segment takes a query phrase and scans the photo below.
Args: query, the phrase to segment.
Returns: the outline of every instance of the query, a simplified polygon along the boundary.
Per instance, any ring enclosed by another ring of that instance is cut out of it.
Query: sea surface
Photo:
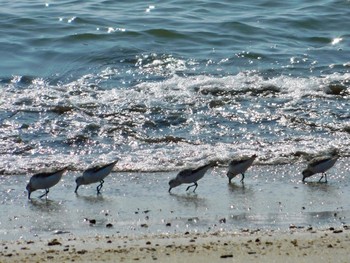
[[[86,231],[84,218],[113,213],[112,224],[123,225],[121,232],[139,225],[141,219],[134,216],[146,211],[157,211],[155,227],[140,227],[149,232],[163,231],[164,224],[178,225],[178,231],[194,224],[194,228],[204,232],[225,219],[233,230],[248,227],[288,228],[290,224],[327,226],[331,223],[349,224],[350,172],[349,164],[350,148],[350,0],[292,1],[263,0],[255,1],[179,1],[113,1],[109,0],[15,1],[1,0],[0,19],[0,215],[0,233],[6,233],[6,239],[51,232],[55,229]],[[75,179],[85,168],[119,159],[110,182],[104,186],[102,196],[96,196],[95,186],[82,188],[83,199],[74,195]],[[66,167],[70,167],[62,182],[50,191],[49,199],[30,201],[26,200],[25,185],[34,173]],[[187,194],[184,187],[175,188],[175,195],[168,195],[168,181],[181,169],[202,165],[214,160],[220,163],[200,183],[196,194]],[[329,184],[318,184],[318,176],[310,178],[311,184],[301,184],[301,172],[313,157],[332,154],[336,151],[341,157],[329,174]],[[248,171],[244,187],[238,180],[230,186],[226,177],[227,164],[233,157],[258,154],[253,167]],[[105,231],[105,219],[99,228]],[[164,231],[175,231],[168,225]],[[314,207],[307,211],[311,201]]]

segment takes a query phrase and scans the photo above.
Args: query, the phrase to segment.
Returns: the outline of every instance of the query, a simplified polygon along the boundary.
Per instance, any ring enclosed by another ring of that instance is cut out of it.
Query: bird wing
[[[249,157],[250,158],[235,159],[230,162],[230,165],[237,165],[245,162],[249,159],[251,158]]]
[[[192,175],[194,171],[191,169],[184,169],[186,170],[181,170],[183,171],[179,172],[178,177],[185,178]]]
[[[88,173],[94,172],[93,173],[99,172],[98,171],[108,167],[108,166],[116,164],[117,161],[104,165],[101,165],[90,168],[84,171]]]
[[[58,173],[63,172],[68,168],[66,166],[65,168],[52,172],[44,172],[36,174],[31,177],[35,178],[46,178]]]
[[[209,168],[213,165],[211,164],[207,164],[205,165],[204,165],[200,167],[199,167],[196,169],[192,170],[192,173],[196,173],[197,172],[204,169]]]
[[[205,165],[204,165],[195,169],[186,169],[180,172],[179,171],[178,177],[183,179],[187,179],[186,178],[195,174],[201,171],[202,169],[204,172],[204,174],[206,170],[212,166],[212,164],[207,164]]]
[[[308,165],[310,166],[308,167],[313,167],[318,165],[322,163],[323,162],[330,160],[332,158],[326,157],[328,158],[323,157],[320,157],[312,159]]]
[[[49,177],[55,173],[39,173],[34,175],[33,174],[32,178],[45,178]]]

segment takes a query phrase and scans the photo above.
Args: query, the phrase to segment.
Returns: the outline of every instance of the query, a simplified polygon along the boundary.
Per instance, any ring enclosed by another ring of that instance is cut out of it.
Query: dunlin
[[[302,182],[306,182],[305,181],[306,178],[318,173],[322,173],[322,175],[320,179],[319,178],[319,182],[321,182],[322,178],[325,177],[325,181],[327,184],[327,176],[325,172],[333,166],[339,157],[338,155],[333,155],[335,156],[327,157],[321,157],[313,159],[308,165],[306,169],[302,172],[303,177]]]
[[[102,166],[98,166],[90,168],[84,171],[83,175],[76,178],[76,186],[75,193],[77,193],[77,191],[80,185],[86,185],[98,182],[100,182],[100,183],[97,187],[97,194],[100,194],[100,191],[103,186],[104,180],[104,178],[110,174],[113,168],[118,161],[118,160],[111,163]]]
[[[44,189],[46,190],[44,194],[38,197],[41,198],[49,193],[49,188],[50,188],[55,185],[61,180],[62,176],[67,169],[68,168],[65,168],[60,170],[48,173],[39,173],[32,176],[29,182],[26,187],[26,188],[28,192],[28,199],[30,199],[31,193],[39,189]]]
[[[169,192],[170,192],[172,188],[174,188],[182,184],[188,184],[193,183],[193,185],[188,186],[186,190],[187,192],[191,187],[195,187],[193,191],[194,193],[198,186],[197,181],[201,179],[205,174],[209,168],[213,167],[216,164],[213,162],[210,163],[195,169],[186,169],[178,173],[177,176],[169,181],[169,187],[170,185]]]
[[[229,183],[231,183],[231,180],[239,174],[242,174],[241,182],[243,183],[244,179],[244,174],[246,171],[252,164],[257,157],[257,155],[255,154],[250,157],[244,157],[239,159],[235,159],[230,162],[227,174],[227,176],[229,179]]]

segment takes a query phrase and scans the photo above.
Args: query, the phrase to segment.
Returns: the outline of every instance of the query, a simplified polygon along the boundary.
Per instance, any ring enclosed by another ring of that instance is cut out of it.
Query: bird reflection
[[[245,194],[245,193],[250,191],[248,187],[247,189],[244,184],[245,183],[237,184],[233,182],[234,183],[229,183],[228,186],[229,191],[232,192],[236,193]]]
[[[33,208],[42,212],[47,212],[58,211],[62,209],[62,202],[54,201],[56,200],[44,199],[32,199],[29,203],[29,207]]]
[[[256,201],[255,198],[255,194],[254,189],[248,186],[249,187],[245,187],[244,184],[234,183],[230,183],[232,184],[228,184],[228,187],[229,195],[233,195],[232,196],[237,204],[244,204],[250,206],[255,206],[252,204]]]
[[[101,203],[106,201],[107,199],[102,196],[104,195],[88,195],[90,196],[79,195],[77,192],[76,197],[79,199],[87,203],[92,204]]]
[[[322,182],[315,181],[313,182],[308,182],[303,184],[312,192],[329,192],[333,190],[335,188],[330,184],[326,184]]]
[[[207,204],[207,200],[204,198],[200,197],[199,198],[197,194],[190,193],[184,194],[178,194],[170,193],[170,196],[175,198],[173,199],[177,200],[181,205],[187,206],[191,206],[193,205],[196,207],[205,207],[209,204]]]

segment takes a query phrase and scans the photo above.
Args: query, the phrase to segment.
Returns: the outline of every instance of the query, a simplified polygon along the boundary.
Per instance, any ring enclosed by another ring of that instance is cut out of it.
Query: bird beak
[[[168,191],[170,193],[172,188],[170,187]]]
[[[79,187],[79,185],[77,185],[75,191],[76,194]]]
[[[31,192],[32,191],[28,191],[28,198],[30,201]]]

